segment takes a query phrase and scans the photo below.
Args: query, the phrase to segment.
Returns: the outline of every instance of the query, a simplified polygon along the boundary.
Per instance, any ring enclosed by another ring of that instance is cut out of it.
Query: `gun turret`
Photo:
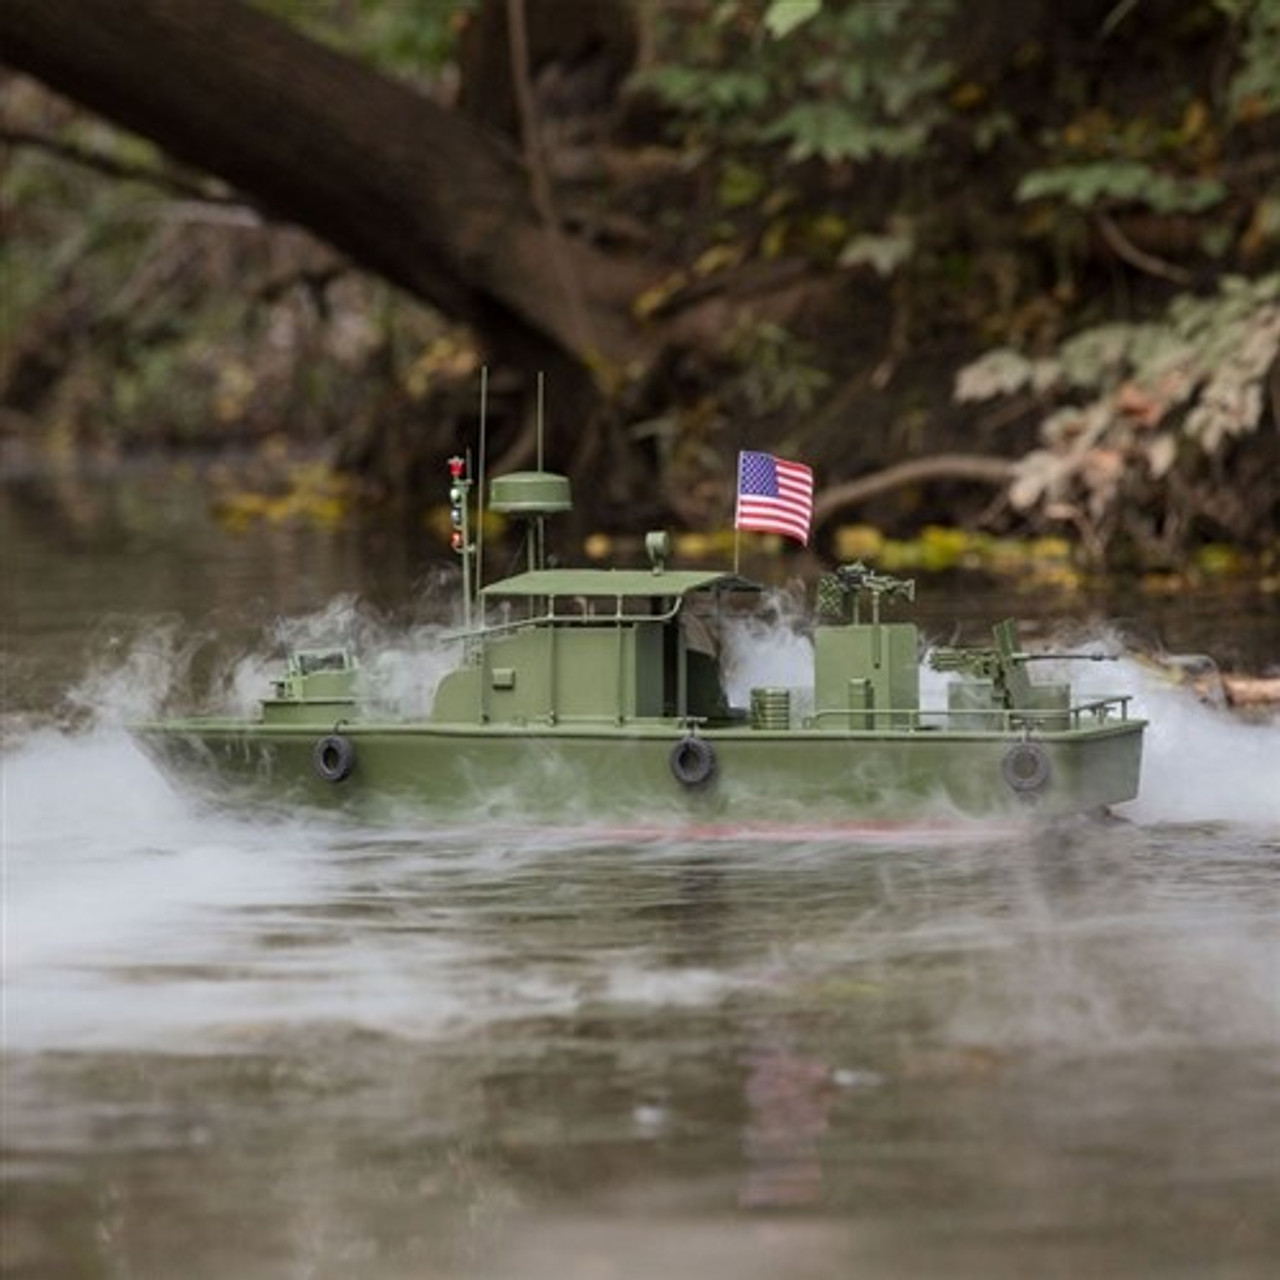
[[[974,680],[991,680],[998,704],[1006,709],[1027,707],[1031,701],[1031,683],[1025,667],[1027,655],[1017,649],[1016,623],[1008,618],[993,627],[994,646],[988,647],[962,648],[938,648],[931,651],[928,661],[933,669],[942,672],[957,672]]]
[[[860,562],[843,565],[819,579],[817,597],[818,626],[815,631],[815,699],[819,716],[826,716],[825,724],[839,723],[855,729],[898,728],[910,724],[919,703],[918,630],[912,622],[881,622],[881,601],[914,600],[915,582],[876,573]],[[861,616],[863,598],[870,599],[870,618],[865,622]]]
[[[876,573],[859,561],[840,566],[819,580],[817,594],[817,607],[819,615],[827,620],[860,622],[861,602],[865,595],[871,600],[871,622],[878,623],[880,619],[880,603],[882,599],[890,601],[900,599],[913,603],[915,596],[915,580],[897,578],[890,575]]]
[[[929,665],[935,671],[956,673],[973,680],[991,681],[999,704],[1006,709],[1025,708],[1033,705],[1035,699],[1027,665],[1034,661],[1065,659],[1099,661],[1113,660],[1109,654],[1029,653],[1017,649],[1016,625],[1013,620],[1004,620],[993,627],[994,645],[989,647],[958,648],[942,647],[931,650],[928,656]]]

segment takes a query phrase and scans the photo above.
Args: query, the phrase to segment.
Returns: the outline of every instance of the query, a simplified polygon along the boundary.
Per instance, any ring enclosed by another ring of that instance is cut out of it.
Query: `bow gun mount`
[[[1000,705],[1007,709],[1024,708],[1034,705],[1035,697],[1027,667],[1031,662],[1051,660],[1098,661],[1115,661],[1114,655],[1052,652],[1028,653],[1017,648],[1016,624],[1011,618],[993,626],[994,646],[969,648],[941,647],[933,649],[928,656],[932,670],[957,674],[970,680],[991,682]]]

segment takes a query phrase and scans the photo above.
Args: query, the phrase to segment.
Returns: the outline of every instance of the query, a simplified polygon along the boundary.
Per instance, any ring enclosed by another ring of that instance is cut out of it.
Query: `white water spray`
[[[75,727],[19,728],[0,763],[3,790],[5,1042],[10,1049],[131,1043],[201,1027],[286,1018],[351,1016],[423,1032],[469,1016],[478,1008],[562,1007],[575,996],[555,983],[506,993],[435,984],[429,997],[415,976],[425,963],[463,972],[456,938],[441,950],[431,938],[415,935],[400,961],[376,946],[347,958],[330,938],[308,952],[262,953],[259,932],[306,933],[308,909],[347,891],[351,832],[340,819],[300,815],[227,815],[172,790],[129,740],[122,723],[170,704],[189,678],[193,647],[163,628],[122,656],[115,667],[95,670],[67,697]],[[1280,831],[1280,724],[1244,724],[1135,660],[1088,668],[1087,689],[1132,694],[1136,713],[1150,718],[1141,800],[1124,807],[1126,817],[1157,834],[1166,823],[1228,824],[1252,847]],[[457,652],[438,625],[391,628],[343,600],[316,617],[291,624],[280,635],[287,644],[348,643],[364,652],[366,687],[391,715],[420,716]],[[812,645],[785,617],[768,629],[743,621],[726,635],[726,659],[734,701],[756,685],[808,686],[812,679]],[[227,705],[249,703],[262,693],[276,657],[250,653],[214,682]],[[479,830],[452,850],[474,874],[504,878],[520,867]],[[444,848],[429,826],[406,824],[397,861],[427,869]],[[172,977],[184,967],[244,970],[240,980]],[[548,850],[508,830],[502,846],[535,861]],[[1076,966],[1066,983],[1074,992],[1103,990]],[[1110,1015],[1099,1005],[1080,1014],[1091,1029]],[[955,859],[957,849],[916,850],[916,858]],[[735,858],[776,857],[758,846],[734,848]],[[1053,986],[1037,979],[1032,994],[1039,1001]],[[1027,1031],[1029,1013],[1018,1007],[1019,1030]],[[1061,1007],[1045,1014],[1061,1031]],[[1217,951],[1204,971],[1221,971]],[[1200,948],[1220,948],[1218,933]]]
[[[1139,798],[1126,808],[1126,814],[1139,822],[1235,822],[1280,829],[1280,723],[1249,723],[1201,701],[1189,688],[1174,684],[1158,671],[1129,659],[1119,671],[1126,692],[1133,694],[1136,713],[1150,720],[1144,751],[1142,786]]]

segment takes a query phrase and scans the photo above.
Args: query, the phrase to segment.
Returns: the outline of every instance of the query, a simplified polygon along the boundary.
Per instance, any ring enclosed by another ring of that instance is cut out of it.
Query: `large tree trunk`
[[[628,303],[644,282],[641,269],[559,235],[534,206],[523,167],[508,145],[469,120],[237,0],[0,0],[0,58],[103,115],[153,140],[181,161],[221,177],[272,213],[307,227],[358,262],[476,329],[500,357],[586,368],[626,360],[639,352],[640,338],[629,319]]]

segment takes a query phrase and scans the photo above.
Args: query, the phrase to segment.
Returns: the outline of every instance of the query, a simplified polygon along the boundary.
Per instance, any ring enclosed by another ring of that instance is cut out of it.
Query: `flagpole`
[[[742,482],[742,452],[740,449],[736,465],[735,488],[734,541],[733,571],[735,576],[739,576],[740,554],[740,530],[738,521]]]

